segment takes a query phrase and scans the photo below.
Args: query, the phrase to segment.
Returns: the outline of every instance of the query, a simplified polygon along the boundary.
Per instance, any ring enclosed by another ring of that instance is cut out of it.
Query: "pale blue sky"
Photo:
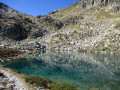
[[[45,15],[52,11],[60,8],[64,8],[70,5],[71,4],[75,3],[76,2],[80,0],[0,0],[0,2],[4,3],[16,10],[20,11],[21,12],[29,14],[34,16],[39,15]]]

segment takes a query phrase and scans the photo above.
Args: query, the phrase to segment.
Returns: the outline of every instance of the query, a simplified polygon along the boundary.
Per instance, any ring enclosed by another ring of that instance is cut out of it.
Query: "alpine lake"
[[[19,73],[25,74],[36,75],[46,77],[54,81],[67,82],[72,84],[79,88],[81,90],[120,90],[120,55],[114,54],[99,53],[81,52],[41,52],[33,54],[32,54],[28,56],[21,59],[11,61],[7,62],[1,63],[3,67],[9,68],[21,72]]]

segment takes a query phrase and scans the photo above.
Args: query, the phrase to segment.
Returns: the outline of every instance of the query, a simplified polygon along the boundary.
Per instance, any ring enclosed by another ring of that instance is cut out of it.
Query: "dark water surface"
[[[24,74],[29,74],[42,76],[47,77],[55,81],[59,81],[72,83],[73,84],[79,88],[82,88],[79,90],[120,90],[120,55],[111,54],[95,53],[84,53],[66,52],[67,53],[59,52],[47,52],[45,53],[37,53],[33,55],[31,55],[25,58],[9,62],[2,63],[3,66],[9,68],[16,70]],[[95,88],[99,88],[100,89],[95,89]]]

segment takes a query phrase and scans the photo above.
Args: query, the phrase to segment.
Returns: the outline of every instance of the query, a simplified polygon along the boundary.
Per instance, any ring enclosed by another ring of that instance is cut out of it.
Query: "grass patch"
[[[77,88],[71,84],[70,84],[63,82],[55,82],[51,84],[51,90],[77,90]]]
[[[42,87],[52,90],[77,90],[77,88],[71,84],[63,82],[54,82],[51,80],[47,78],[34,75],[25,75],[24,77],[25,81],[33,86]]]
[[[106,11],[104,9],[102,10],[97,14],[96,15],[97,20],[109,18],[119,18],[120,17],[120,13],[116,14],[111,14],[113,11],[112,10]]]
[[[116,29],[120,29],[120,22],[119,20],[115,26]]]
[[[26,82],[33,85],[34,86],[48,88],[50,88],[50,85],[52,82],[50,79],[38,76],[34,75],[25,75],[24,78]]]

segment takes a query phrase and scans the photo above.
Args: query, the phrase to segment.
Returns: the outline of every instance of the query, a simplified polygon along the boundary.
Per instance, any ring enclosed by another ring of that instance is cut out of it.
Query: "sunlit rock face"
[[[7,67],[20,71],[21,73],[38,75],[51,78],[52,79],[56,81],[63,81],[72,83],[76,85],[81,88],[81,87],[88,88],[92,87],[107,88],[113,83],[113,84],[117,89],[118,87],[119,80],[118,80],[120,72],[119,73],[120,65],[119,67],[120,61],[119,62],[120,58],[118,55],[111,54],[95,53],[79,53],[71,52],[67,53],[63,52],[47,52],[45,53],[38,53],[30,56],[26,58],[14,61],[13,62],[3,63],[3,66]],[[108,82],[110,83],[105,83]]]
[[[23,43],[24,42],[28,42],[28,43],[32,42],[30,40],[37,42],[44,45],[47,49],[51,50],[68,51],[95,51],[120,52],[120,42],[119,37],[120,31],[119,26],[120,28],[120,0],[81,0],[65,8],[59,9],[52,12],[47,15],[41,16],[43,15],[33,16],[17,11],[2,3],[0,3],[0,36],[6,37],[9,39],[15,40],[13,42],[17,43],[15,47],[20,47],[19,49],[23,46],[27,45]],[[12,46],[12,44],[8,42],[4,44]],[[16,40],[20,41],[24,41],[21,43],[22,42],[15,42]],[[38,49],[32,47],[29,49],[34,49]],[[1,42],[3,42],[4,43],[2,39]],[[28,48],[23,48],[26,49]]]
[[[81,4],[82,8],[84,8],[95,5],[100,5],[101,4],[103,6],[116,4],[117,6],[119,4],[119,0],[79,0],[81,1],[77,3]]]

